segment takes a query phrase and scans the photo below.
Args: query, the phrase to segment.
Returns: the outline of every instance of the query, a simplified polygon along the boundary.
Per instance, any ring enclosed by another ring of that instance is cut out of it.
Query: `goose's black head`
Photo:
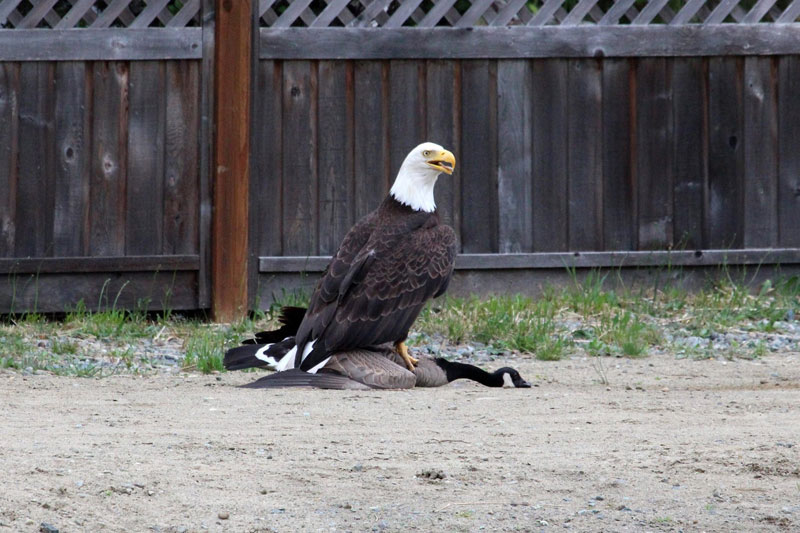
[[[494,375],[499,377],[503,382],[503,387],[526,388],[530,388],[531,384],[522,378],[518,371],[510,367],[504,367],[494,372]]]

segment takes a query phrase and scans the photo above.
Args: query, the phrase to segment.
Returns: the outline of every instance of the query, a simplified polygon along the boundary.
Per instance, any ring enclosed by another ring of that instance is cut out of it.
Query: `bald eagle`
[[[403,161],[390,192],[378,208],[357,222],[347,233],[315,289],[309,305],[295,336],[295,344],[275,367],[280,371],[296,368],[312,373],[322,368],[334,353],[392,343],[410,371],[418,361],[409,355],[405,343],[411,326],[418,316],[426,301],[445,292],[452,275],[456,253],[456,235],[452,228],[440,223],[434,199],[434,187],[440,173],[452,174],[455,166],[455,155],[437,144],[426,142],[414,148]],[[270,350],[273,345],[266,345],[259,350],[258,357],[265,361],[271,359]]]

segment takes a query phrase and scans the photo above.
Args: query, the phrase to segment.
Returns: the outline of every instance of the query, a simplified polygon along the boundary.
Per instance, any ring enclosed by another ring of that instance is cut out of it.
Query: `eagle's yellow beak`
[[[443,150],[439,152],[432,154],[426,163],[430,166],[449,175],[453,174],[456,162],[454,154],[447,150]]]

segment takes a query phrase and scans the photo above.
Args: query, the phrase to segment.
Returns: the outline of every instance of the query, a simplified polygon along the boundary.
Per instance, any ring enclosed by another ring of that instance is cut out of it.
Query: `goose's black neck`
[[[469,379],[490,387],[502,387],[504,383],[502,376],[487,372],[473,365],[448,361],[441,358],[437,358],[437,364],[444,369],[447,377],[447,381],[451,382],[457,379]]]

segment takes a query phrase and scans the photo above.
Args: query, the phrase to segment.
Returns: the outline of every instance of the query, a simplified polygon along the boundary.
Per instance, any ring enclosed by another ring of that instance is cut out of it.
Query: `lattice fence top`
[[[367,27],[442,27],[576,25],[720,24],[793,23],[800,17],[800,0],[472,0],[257,0],[261,25],[265,27]],[[0,29],[47,28],[64,29],[122,27],[135,28],[200,26],[201,0],[0,0]]]
[[[125,27],[130,28],[200,26],[200,16],[201,0],[0,0],[0,28],[5,29],[51,28],[58,29]]]
[[[684,0],[542,0],[536,1],[514,0],[399,0],[259,0],[260,25],[268,27],[437,27],[512,26],[525,25],[530,26],[553,25],[569,26],[584,24],[611,25],[683,24],[758,23],[785,23],[796,22],[800,13],[800,0]]]

